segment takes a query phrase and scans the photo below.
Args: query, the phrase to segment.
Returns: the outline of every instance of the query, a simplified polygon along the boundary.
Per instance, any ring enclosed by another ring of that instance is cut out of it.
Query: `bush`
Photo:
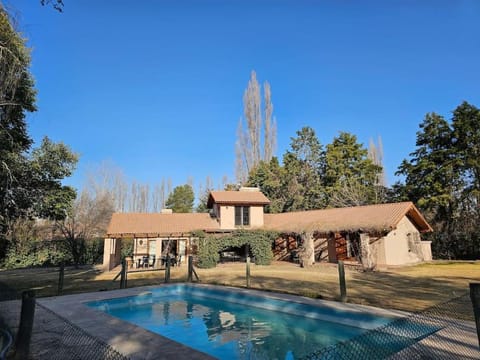
[[[273,242],[278,235],[276,232],[256,230],[257,231],[238,230],[229,235],[216,237],[212,236],[205,237],[205,234],[196,234],[199,238],[198,257],[198,266],[202,268],[210,268],[215,267],[219,260],[219,253],[224,250],[230,247],[240,247],[244,245],[248,245],[255,259],[255,264],[260,265],[269,265],[273,259],[272,246]]]
[[[121,241],[121,258],[123,259],[126,257],[132,256],[133,255],[134,245],[134,239],[132,238],[123,238]]]
[[[8,269],[41,266],[53,266],[57,265],[67,257],[66,252],[60,242],[33,240],[29,242],[24,242],[21,244],[13,242],[9,244],[3,266]]]
[[[103,263],[104,238],[95,238],[97,239],[85,240],[85,252],[83,258],[85,264],[89,264],[93,265]]]

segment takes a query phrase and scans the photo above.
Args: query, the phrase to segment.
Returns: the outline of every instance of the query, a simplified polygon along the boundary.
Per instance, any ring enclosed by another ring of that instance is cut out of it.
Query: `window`
[[[235,226],[246,226],[250,225],[250,217],[249,213],[250,208],[247,206],[235,206]]]

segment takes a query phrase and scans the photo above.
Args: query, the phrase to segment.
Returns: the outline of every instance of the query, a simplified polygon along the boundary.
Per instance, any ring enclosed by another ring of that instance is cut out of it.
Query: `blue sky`
[[[312,126],[323,144],[329,143],[341,131],[352,132],[367,146],[370,138],[383,137],[384,163],[390,185],[395,181],[394,173],[399,164],[415,148],[415,134],[425,114],[434,111],[449,118],[452,110],[464,100],[480,107],[480,1],[452,0],[309,1],[263,0],[186,1],[66,0],[63,15],[41,5],[39,0],[3,1],[17,10],[20,27],[32,48],[32,70],[38,91],[38,111],[28,117],[31,135],[38,143],[45,134],[56,141],[62,141],[81,155],[78,170],[66,183],[79,187],[83,185],[87,170],[106,160],[121,168],[129,180],[154,184],[170,177],[174,186],[186,183],[188,177],[193,177],[195,187],[209,175],[218,185],[225,174],[233,183],[234,175],[236,128],[243,111],[242,98],[251,70],[255,70],[260,81],[270,81],[278,131],[278,157],[283,155],[296,131],[305,126]]]

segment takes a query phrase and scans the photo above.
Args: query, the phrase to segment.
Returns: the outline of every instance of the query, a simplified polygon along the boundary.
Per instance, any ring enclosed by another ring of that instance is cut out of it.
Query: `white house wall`
[[[401,265],[415,263],[422,261],[422,256],[415,253],[415,249],[410,249],[409,238],[409,234],[412,237],[417,236],[420,240],[420,233],[408,218],[405,216],[399,223],[396,228],[383,238],[385,250],[385,265]]]

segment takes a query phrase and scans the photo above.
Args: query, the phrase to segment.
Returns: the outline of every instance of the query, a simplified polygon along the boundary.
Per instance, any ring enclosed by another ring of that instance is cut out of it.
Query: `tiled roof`
[[[402,202],[400,203],[393,203],[363,206],[305,211],[276,214],[265,214],[264,221],[264,228],[267,229],[281,231],[297,231],[312,230],[326,233],[340,231],[355,231],[362,230],[366,232],[371,231],[379,232],[388,231],[395,229],[400,220],[406,215],[421,232],[429,232],[433,230],[425,220],[413,203],[409,202]]]
[[[258,191],[211,191],[209,197],[207,205],[210,209],[213,205],[213,203],[223,204],[256,205],[268,205],[270,201],[262,192]]]
[[[288,232],[300,232],[308,230],[323,232],[351,231],[380,232],[389,231],[395,228],[404,216],[408,217],[420,232],[429,232],[433,230],[411,201],[398,203],[383,204],[342,208],[337,208],[264,215],[264,229]],[[218,221],[206,213],[175,213],[171,214],[147,213],[114,213],[107,231],[107,237],[124,237],[129,236],[146,237],[186,234],[196,230],[221,231]]]
[[[173,234],[187,234],[192,231],[199,230],[214,231],[219,229],[219,223],[207,213],[175,213],[171,214],[149,213],[114,213],[107,230],[107,236],[110,237],[136,235],[137,237],[146,236],[167,236]]]

